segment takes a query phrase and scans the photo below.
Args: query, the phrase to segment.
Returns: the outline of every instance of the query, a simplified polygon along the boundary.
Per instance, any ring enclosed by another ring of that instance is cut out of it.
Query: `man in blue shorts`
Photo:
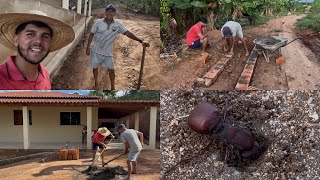
[[[188,31],[186,37],[186,43],[190,48],[195,49],[202,48],[202,61],[205,65],[205,62],[209,54],[206,51],[206,49],[208,45],[208,41],[207,34],[204,34],[204,30],[207,25],[208,21],[206,17],[204,16],[200,16],[200,21],[191,27]]]

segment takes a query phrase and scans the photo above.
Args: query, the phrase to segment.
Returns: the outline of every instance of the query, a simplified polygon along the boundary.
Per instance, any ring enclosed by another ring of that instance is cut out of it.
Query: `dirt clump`
[[[81,172],[87,175],[89,175],[88,179],[91,180],[102,180],[106,179],[115,180],[121,180],[126,179],[128,173],[120,166],[115,166],[117,167],[101,167],[89,168]]]

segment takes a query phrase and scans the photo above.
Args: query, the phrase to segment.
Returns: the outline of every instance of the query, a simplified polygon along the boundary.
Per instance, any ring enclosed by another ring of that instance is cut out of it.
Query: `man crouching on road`
[[[137,160],[141,150],[142,150],[143,146],[143,133],[135,130],[133,129],[127,129],[124,124],[120,124],[117,128],[117,131],[121,134],[121,138],[123,142],[125,145],[125,153],[123,154],[128,154],[128,158],[127,162],[128,168],[128,180],[130,180],[131,174],[136,174],[136,172]]]
[[[229,51],[228,50],[226,47],[228,43],[227,44],[227,39],[231,40],[231,47],[230,52],[225,56],[230,57],[232,57],[234,50],[235,43],[238,42],[236,38],[236,36],[238,37],[243,44],[246,52],[245,56],[249,56],[249,52],[247,46],[246,41],[244,37],[241,25],[237,22],[233,21],[228,21],[222,26],[221,31],[222,41],[224,53],[225,52]]]
[[[104,149],[106,148],[106,144],[103,143],[106,137],[110,135],[113,140],[114,137],[110,131],[107,128],[103,127],[101,128],[99,128],[98,131],[94,134],[92,138],[93,160],[94,162],[96,152],[99,146],[99,149]],[[105,163],[104,160],[104,156],[102,152],[101,157],[102,161],[102,165],[106,164]]]

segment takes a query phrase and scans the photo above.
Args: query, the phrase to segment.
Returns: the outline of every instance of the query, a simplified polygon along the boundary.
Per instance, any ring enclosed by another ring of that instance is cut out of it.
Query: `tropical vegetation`
[[[95,91],[90,91],[89,95],[92,96],[98,96],[102,98],[102,99],[113,100],[160,100],[160,93],[159,91],[147,90],[106,90],[93,90]]]
[[[298,21],[297,26],[298,24],[298,27],[306,28],[310,28],[315,30],[319,32],[320,32],[320,0],[315,0],[312,4],[310,11],[310,13],[305,17],[299,20]]]
[[[204,15],[208,17],[209,22],[208,23],[209,30],[219,28],[227,21],[232,20],[240,22],[243,26],[250,25],[256,25],[261,24],[268,19],[276,15],[285,15],[289,13],[304,13],[305,9],[304,5],[296,0],[161,0],[160,6],[168,6],[167,11],[161,11],[161,37],[162,41],[173,38],[169,37],[173,34],[170,32],[172,28],[168,28],[170,25],[170,19],[174,18],[177,24],[174,35],[184,36],[186,32],[191,26],[197,22],[200,15]],[[162,46],[166,46],[167,42],[162,42]]]

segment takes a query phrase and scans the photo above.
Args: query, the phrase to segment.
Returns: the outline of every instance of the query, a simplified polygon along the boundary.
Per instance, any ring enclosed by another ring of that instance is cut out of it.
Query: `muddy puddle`
[[[127,171],[126,171],[122,168],[124,167],[118,166],[114,167],[97,167],[91,168],[91,167],[81,172],[89,176],[88,179],[91,180],[107,180],[105,179],[112,180],[123,180],[127,178]]]
[[[282,41],[278,39],[276,39],[270,36],[265,36],[267,37],[263,37],[256,40],[256,44],[263,45],[273,45],[278,43]]]

